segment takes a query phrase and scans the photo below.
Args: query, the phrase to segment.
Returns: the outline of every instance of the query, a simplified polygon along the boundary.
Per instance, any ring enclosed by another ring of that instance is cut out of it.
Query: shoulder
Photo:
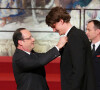
[[[70,32],[69,37],[73,38],[72,37],[76,38],[77,37],[81,39],[82,38],[87,38],[86,34],[83,30],[79,29],[74,26],[73,26],[70,31],[69,34]]]
[[[24,57],[30,56],[27,54],[27,53],[19,49],[16,49],[14,55],[13,56],[13,60],[18,60],[23,58]]]
[[[89,45],[89,41],[87,35],[86,36],[85,32],[80,29],[79,29],[74,26],[73,26],[68,37],[68,39],[70,43],[75,43],[73,44],[78,43],[83,43],[87,45],[88,43]]]

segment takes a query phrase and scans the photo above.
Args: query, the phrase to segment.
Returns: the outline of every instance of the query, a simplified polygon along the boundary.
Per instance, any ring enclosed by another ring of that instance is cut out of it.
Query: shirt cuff
[[[59,48],[56,46],[55,46],[57,49],[59,52]]]

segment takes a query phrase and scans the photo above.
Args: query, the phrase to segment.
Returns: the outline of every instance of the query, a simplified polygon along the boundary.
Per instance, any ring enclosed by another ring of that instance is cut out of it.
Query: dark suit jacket
[[[95,71],[96,83],[96,90],[100,90],[100,44],[99,46],[95,52],[93,56],[94,67]],[[98,55],[99,55],[99,56],[98,57]]]
[[[61,86],[62,90],[95,90],[94,81],[94,75],[92,63],[93,63],[91,57],[92,56],[91,51],[91,47],[88,39],[84,32],[82,30],[78,30],[77,28],[73,26],[69,32],[68,35],[68,42],[65,46],[61,51],[61,64],[60,62],[61,68]]]
[[[48,88],[45,76],[45,72],[44,65],[48,63],[58,56],[60,54],[56,48],[55,47],[53,48],[46,53],[35,53],[34,51],[34,53],[30,55],[23,51],[19,49],[16,49],[16,50],[13,56],[13,70],[15,78],[17,85],[17,90],[49,90],[49,88]]]

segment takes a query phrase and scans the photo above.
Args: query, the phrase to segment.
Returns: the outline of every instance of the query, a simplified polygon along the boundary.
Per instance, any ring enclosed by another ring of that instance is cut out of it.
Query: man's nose
[[[32,41],[36,41],[35,40],[32,36]]]
[[[86,31],[86,36],[88,33],[88,31]]]

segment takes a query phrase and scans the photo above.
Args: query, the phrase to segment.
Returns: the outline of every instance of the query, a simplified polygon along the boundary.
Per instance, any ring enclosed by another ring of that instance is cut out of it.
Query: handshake
[[[57,49],[62,49],[60,48],[64,47],[64,45],[68,42],[68,38],[65,36],[62,37],[61,36],[56,46],[59,48]]]

